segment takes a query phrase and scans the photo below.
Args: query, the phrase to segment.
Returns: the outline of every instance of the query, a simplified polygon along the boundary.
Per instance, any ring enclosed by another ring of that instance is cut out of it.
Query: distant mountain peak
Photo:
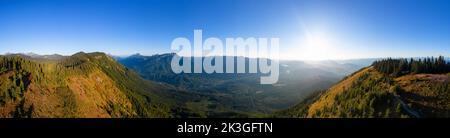
[[[144,56],[139,53],[136,53],[131,55],[130,54],[129,58],[137,58],[142,57]]]
[[[29,53],[25,53],[23,54],[31,57],[37,57],[41,56],[41,55],[31,52],[27,52]]]

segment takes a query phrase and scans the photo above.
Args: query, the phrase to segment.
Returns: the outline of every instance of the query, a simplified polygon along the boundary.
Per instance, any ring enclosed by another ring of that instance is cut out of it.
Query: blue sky
[[[191,0],[63,0],[0,0],[0,53],[34,52],[40,54],[51,54],[56,53],[68,55],[81,51],[90,52],[99,51],[116,55],[129,55],[135,53],[140,53],[146,55],[171,52],[170,47],[172,40],[178,37],[186,37],[193,40],[193,29],[203,29],[203,38],[210,37],[217,37],[223,40],[227,37],[275,37],[280,38],[280,58],[310,60],[385,57],[450,56],[450,1],[442,0],[291,0]]]

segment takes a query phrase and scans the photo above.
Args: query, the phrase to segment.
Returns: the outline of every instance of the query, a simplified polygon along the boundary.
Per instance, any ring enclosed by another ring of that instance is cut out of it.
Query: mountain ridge
[[[433,117],[448,117],[450,114],[450,63],[444,63],[440,57],[435,59],[419,60],[417,61],[412,59],[408,62],[402,62],[405,60],[387,59],[374,62],[373,65],[362,69],[354,73],[343,79],[325,91],[320,91],[311,95],[304,101],[288,109],[280,111],[273,115],[277,117],[287,117],[330,118],[339,118],[343,117],[347,118],[365,118],[374,117],[381,118],[385,117],[392,118],[414,117],[412,118]],[[404,70],[411,70],[415,71],[415,68],[422,68],[419,73],[412,72],[398,75],[398,72],[404,72]],[[445,70],[446,73],[428,73],[436,70],[441,72]]]
[[[172,115],[169,102],[174,102],[169,99],[161,98],[171,91],[176,91],[176,90],[163,85],[141,79],[138,75],[119,64],[115,60],[103,53],[98,52],[92,53],[79,52],[71,56],[64,58],[52,60],[36,60],[31,57],[26,57],[20,54],[14,55],[0,56],[1,60],[0,81],[1,81],[0,108],[0,115],[4,117],[171,117]]]

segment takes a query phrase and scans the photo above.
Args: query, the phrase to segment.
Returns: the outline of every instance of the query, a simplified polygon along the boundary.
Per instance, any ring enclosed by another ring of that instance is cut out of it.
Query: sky
[[[170,48],[171,42],[177,37],[185,37],[193,41],[193,31],[200,28],[203,32],[203,38],[216,37],[225,42],[225,38],[250,37],[279,38],[280,44],[280,58],[295,60],[314,60],[393,57],[450,56],[450,1],[444,0],[208,0],[58,0],[0,0],[0,54],[11,53],[20,53],[55,54],[70,55],[80,51],[89,52],[99,51],[114,55],[123,56],[138,53],[149,55],[173,52]]]

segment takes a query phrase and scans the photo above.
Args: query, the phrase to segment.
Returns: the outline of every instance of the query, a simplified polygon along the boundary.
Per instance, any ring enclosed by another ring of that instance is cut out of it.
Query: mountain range
[[[190,110],[185,108],[184,103],[187,99],[195,101],[202,99],[202,96],[181,91],[172,86],[160,84],[155,82],[142,79],[139,75],[120,64],[110,57],[102,53],[85,53],[81,52],[70,56],[57,56],[58,58],[46,56],[31,56],[20,54],[11,54],[0,57],[0,117],[114,117],[180,117],[189,116]]]
[[[280,61],[280,71],[279,80],[276,84],[270,85],[263,85],[259,84],[259,79],[262,74],[254,73],[255,74],[247,73],[243,74],[235,73],[192,73],[176,74],[172,72],[170,63],[174,53],[166,54],[148,56],[144,56],[137,54],[124,58],[117,59],[120,63],[136,72],[146,79],[169,84],[187,91],[224,97],[230,97],[233,102],[228,104],[232,105],[233,110],[258,112],[259,113],[267,113],[286,108],[296,103],[315,90],[328,88],[346,75],[363,67],[362,65],[353,64],[349,62],[341,63],[334,61],[328,61],[312,63],[308,63],[301,61]],[[248,67],[248,61],[257,59],[252,58],[236,57],[237,58],[244,58]]]
[[[172,72],[170,64],[174,53],[145,56],[138,54],[127,57],[115,57],[100,52],[88,53],[80,52],[70,56],[55,55],[40,55],[31,53],[23,54],[7,54],[0,57],[0,117],[54,117],[58,118],[111,117],[156,117],[161,118],[172,117],[179,118],[190,117],[298,117],[449,117],[449,69],[444,67],[449,63],[431,60],[421,65],[422,61],[400,62],[387,61],[377,62],[382,59],[331,60],[311,62],[287,60],[280,61],[280,73],[279,80],[276,84],[268,85],[259,85],[259,78],[262,74],[215,73],[211,74],[203,73],[190,74],[188,73],[176,74]],[[256,59],[242,57],[236,58],[243,58],[247,61]],[[441,72],[427,72],[428,70],[441,71]]]

